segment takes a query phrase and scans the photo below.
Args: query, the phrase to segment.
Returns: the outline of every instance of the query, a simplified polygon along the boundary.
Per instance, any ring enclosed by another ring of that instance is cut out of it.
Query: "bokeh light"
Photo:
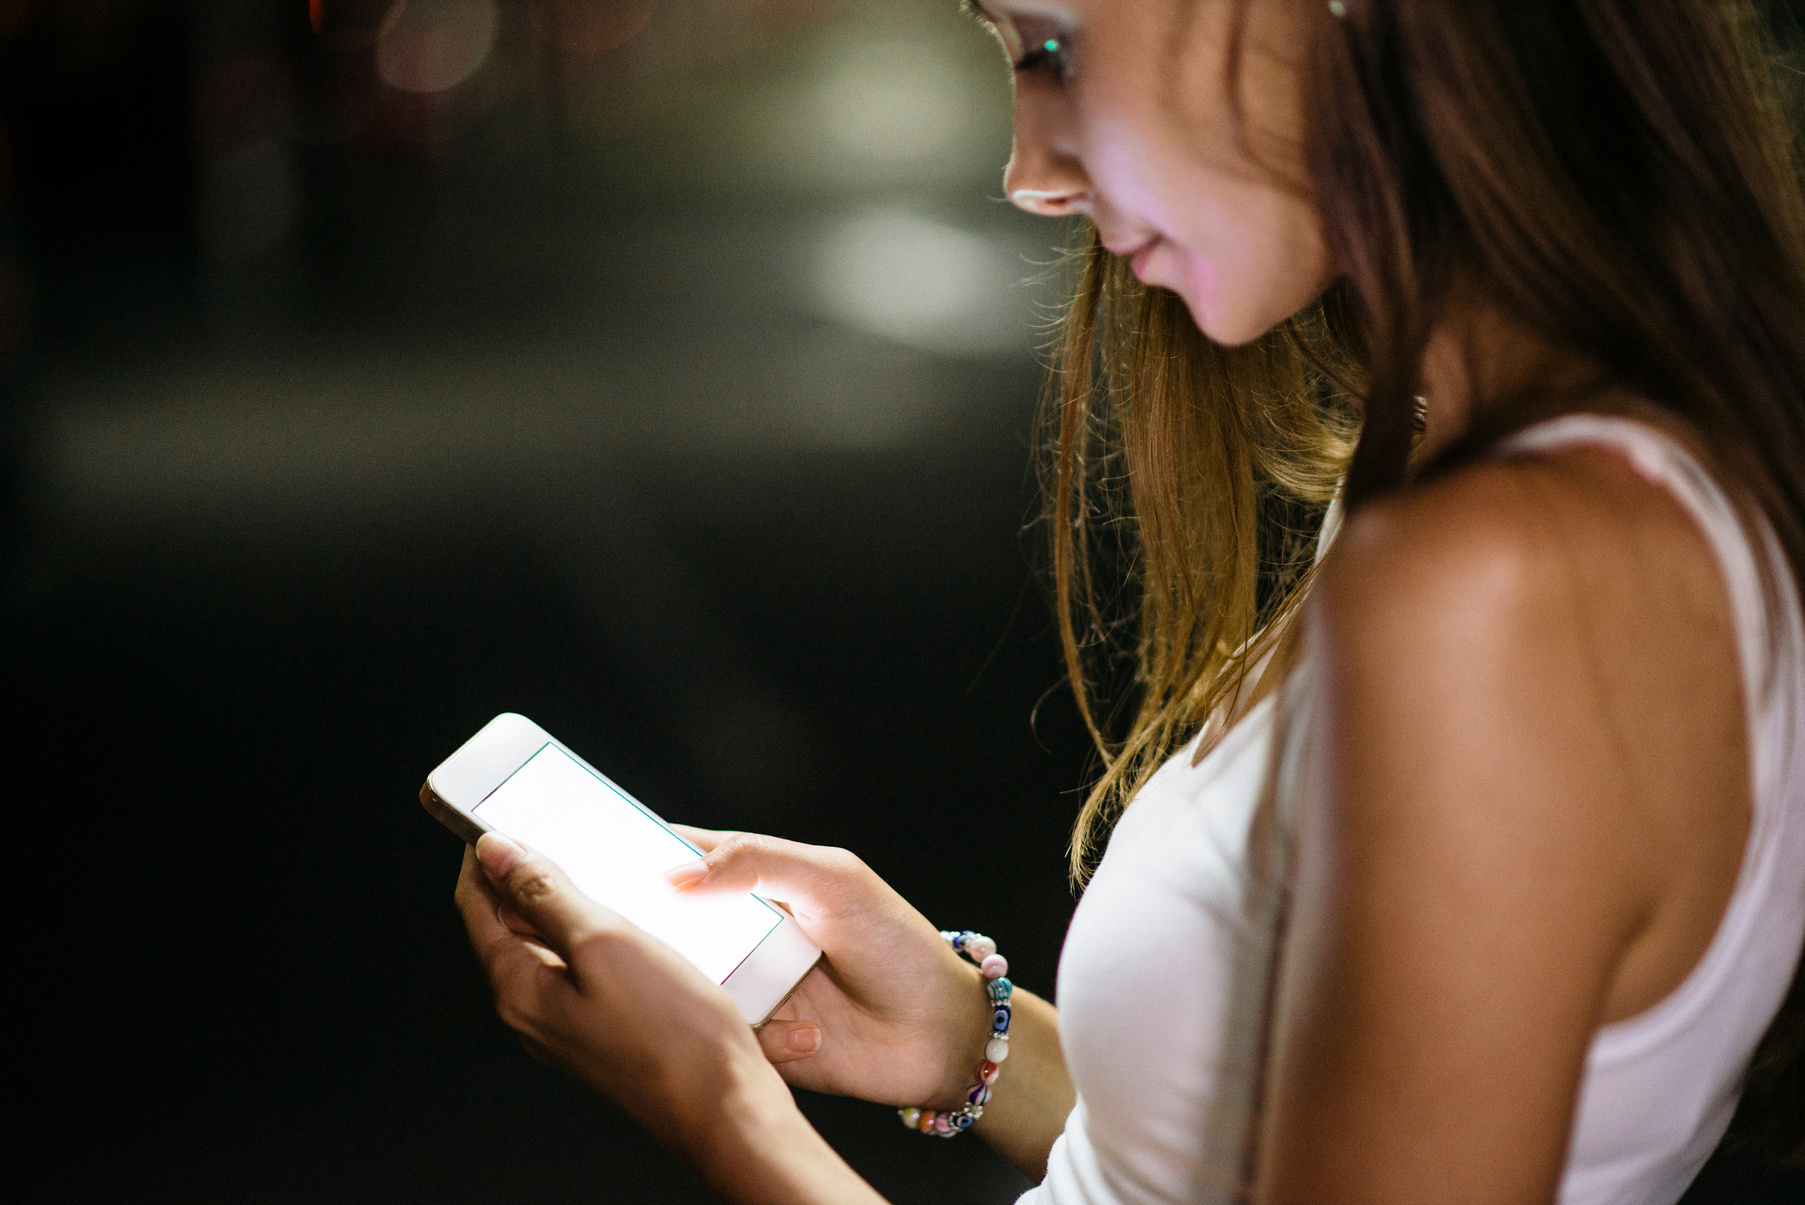
[[[376,62],[381,79],[390,86],[407,92],[432,93],[447,91],[466,81],[482,67],[494,46],[500,17],[494,0],[398,0],[385,19],[376,46]]]
[[[1030,271],[1020,254],[1006,244],[925,216],[888,206],[864,209],[828,228],[818,244],[814,267],[815,295],[827,314],[851,326],[927,352],[958,357],[1020,353],[1030,340],[1020,284]]]
[[[971,89],[941,48],[919,38],[898,38],[856,42],[833,48],[825,61],[825,69],[815,80],[812,102],[815,120],[832,153],[848,156],[861,167],[877,162],[918,164],[949,151],[961,137],[960,123],[970,110]]]

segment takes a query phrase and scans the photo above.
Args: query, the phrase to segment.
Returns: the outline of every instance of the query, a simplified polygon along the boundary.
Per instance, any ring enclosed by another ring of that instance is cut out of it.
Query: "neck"
[[[1475,413],[1488,404],[1528,394],[1581,390],[1598,380],[1597,364],[1542,337],[1489,302],[1472,302],[1454,306],[1431,335],[1419,368],[1426,409],[1424,434],[1416,454],[1428,459],[1465,433]]]

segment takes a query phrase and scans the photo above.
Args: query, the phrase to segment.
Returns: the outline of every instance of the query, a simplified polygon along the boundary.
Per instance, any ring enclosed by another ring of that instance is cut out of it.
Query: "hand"
[[[466,854],[454,897],[493,989],[501,1020],[517,1031],[528,1052],[609,1096],[655,1136],[684,1149],[705,1147],[727,1110],[751,1108],[795,1111],[788,1091],[770,1070],[748,1026],[728,996],[675,951],[577,891],[555,865],[500,835],[490,834]]]
[[[765,1053],[792,1085],[890,1104],[953,1108],[962,1103],[988,1038],[991,1011],[981,974],[947,946],[935,927],[861,861],[846,851],[742,833],[721,833],[678,826],[680,832],[707,854],[702,860],[675,868],[666,875],[682,891],[751,891],[784,904],[825,955],[757,1035]]]

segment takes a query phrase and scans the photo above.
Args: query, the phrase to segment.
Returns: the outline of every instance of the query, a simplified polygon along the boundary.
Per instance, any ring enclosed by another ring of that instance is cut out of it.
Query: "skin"
[[[1054,62],[1016,74],[1014,146],[1004,188],[1017,207],[1046,216],[1089,215],[1108,249],[1130,257],[1141,281],[1178,292],[1203,331],[1218,343],[1236,345],[1255,339],[1318,297],[1335,276],[1315,208],[1307,194],[1297,62],[1284,49],[1298,44],[1297,11],[1287,3],[1250,4],[1241,33],[1238,92],[1231,94],[1229,66],[1236,6],[1223,0],[1134,0],[1124,3],[1023,1],[984,5],[1006,53],[1015,62],[1051,37],[1072,46],[1069,77]]]
[[[1462,1200],[1500,1205],[1552,1201],[1563,1165],[1587,1044],[1597,1027],[1647,1010],[1682,982],[1707,947],[1733,887],[1751,818],[1748,749],[1731,611],[1711,549],[1679,505],[1610,452],[1588,450],[1486,463],[1362,509],[1342,529],[1307,610],[1305,639],[1325,713],[1299,821],[1295,901],[1282,966],[1255,1196],[1262,1202]],[[570,890],[553,866],[493,836],[466,858],[457,898],[505,1019],[533,1051],[617,1100],[733,1201],[851,1201],[876,1199],[796,1112],[784,1082],[899,1104],[954,1105],[985,1036],[987,1010],[974,971],[944,948],[930,924],[851,854],[740,834],[692,833],[707,857],[671,873],[683,890],[755,890],[784,901],[828,956],[774,1020],[754,1036],[720,991],[660,944]],[[1005,184],[1018,206],[1052,216],[1085,213],[1146,281],[1178,291],[1208,335],[1226,344],[1252,339],[1313,299],[1334,277],[1300,165],[1304,118],[1295,62],[1301,6],[1252,0],[1243,31],[1239,128],[1229,119],[1227,0],[992,0],[984,7],[1013,61],[1053,38],[1072,57],[1017,73],[1015,145]],[[1450,312],[1423,362],[1429,449],[1459,434],[1475,399],[1584,381],[1593,367],[1536,339],[1476,294]],[[1018,989],[1011,1058],[977,1132],[1036,1178],[1073,1102],[1051,1004]]]

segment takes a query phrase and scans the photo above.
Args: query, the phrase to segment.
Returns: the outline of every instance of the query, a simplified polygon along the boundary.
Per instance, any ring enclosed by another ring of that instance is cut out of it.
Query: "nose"
[[[1020,81],[1017,88],[1012,156],[1003,176],[1006,195],[1016,207],[1039,216],[1058,217],[1091,211],[1091,181],[1062,129],[1064,101],[1058,94],[1044,95],[1047,90],[1031,81]]]

